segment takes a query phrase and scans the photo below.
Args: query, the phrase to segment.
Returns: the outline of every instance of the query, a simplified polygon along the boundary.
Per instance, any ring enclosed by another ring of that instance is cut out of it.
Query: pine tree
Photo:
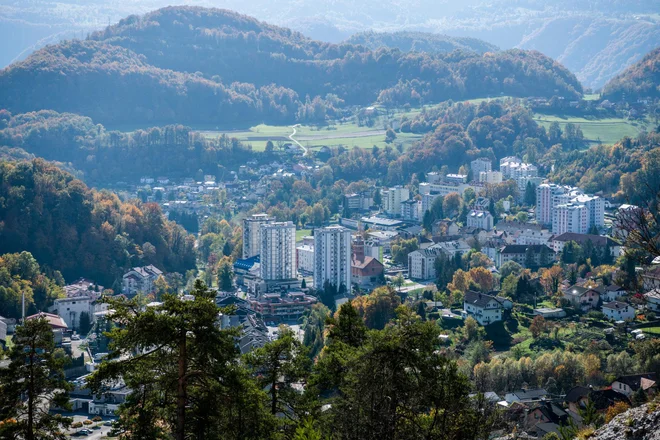
[[[70,425],[71,420],[44,410],[52,405],[64,408],[69,408],[67,392],[71,387],[65,380],[63,368],[67,359],[62,350],[56,350],[53,334],[49,323],[43,318],[28,320],[17,328],[13,341],[14,345],[9,353],[10,363],[8,369],[0,369],[0,419],[6,423],[0,423],[0,438],[13,438],[31,440],[46,438],[58,440],[68,438],[62,431]]]
[[[107,299],[112,311],[109,320],[123,324],[110,330],[110,358],[115,360],[104,362],[89,380],[89,387],[96,393],[102,393],[107,385],[111,385],[121,378],[132,391],[120,413],[119,424],[126,431],[131,433],[133,438],[160,438],[171,437],[177,440],[188,438],[238,438],[240,434],[252,438],[261,438],[252,430],[260,430],[269,423],[258,406],[245,400],[261,399],[263,395],[250,381],[237,361],[238,355],[235,339],[240,333],[237,329],[220,329],[217,323],[219,309],[215,303],[215,292],[209,290],[201,281],[196,280],[190,299],[169,294],[163,295],[162,304],[151,307],[140,307],[135,300]]]

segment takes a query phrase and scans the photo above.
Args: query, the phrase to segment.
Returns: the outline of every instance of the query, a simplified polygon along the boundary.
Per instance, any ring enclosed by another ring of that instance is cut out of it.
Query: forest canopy
[[[59,271],[69,280],[85,275],[109,286],[127,268],[134,265],[153,264],[166,271],[183,272],[195,266],[194,238],[181,227],[165,219],[159,206],[154,203],[122,202],[113,192],[90,190],[84,183],[42,159],[36,159],[29,162],[0,162],[0,254],[25,251],[30,252],[40,264]]]
[[[300,107],[311,98],[335,95],[347,105],[366,105],[378,100],[387,105],[400,105],[497,95],[563,97],[574,99],[582,95],[582,87],[574,75],[554,60],[536,51],[513,50],[480,54],[472,51],[457,50],[447,53],[402,52],[398,49],[380,48],[372,51],[361,46],[317,42],[290,30],[269,25],[245,16],[223,10],[192,7],[167,7],[141,17],[131,16],[83,41],[73,40],[46,47],[0,72],[0,101],[13,113],[49,109],[86,115],[103,124],[162,124],[179,123],[212,124],[220,126],[247,126],[262,122],[287,123],[295,121]]]

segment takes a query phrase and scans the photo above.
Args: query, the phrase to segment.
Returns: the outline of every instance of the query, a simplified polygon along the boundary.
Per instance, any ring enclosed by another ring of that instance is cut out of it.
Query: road
[[[300,124],[296,124],[291,127],[293,130],[293,134],[289,135],[289,139],[300,147],[304,150],[303,156],[306,156],[308,153],[308,149],[295,139],[293,137],[297,132],[296,127],[300,127]]]

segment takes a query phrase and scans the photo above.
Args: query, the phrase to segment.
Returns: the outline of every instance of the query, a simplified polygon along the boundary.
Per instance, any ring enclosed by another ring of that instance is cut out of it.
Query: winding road
[[[300,127],[300,124],[298,124],[291,126],[293,130],[292,134],[289,135],[289,139],[297,145],[304,151],[303,156],[306,156],[308,153],[308,149],[295,139],[293,137],[297,132],[296,127]]]

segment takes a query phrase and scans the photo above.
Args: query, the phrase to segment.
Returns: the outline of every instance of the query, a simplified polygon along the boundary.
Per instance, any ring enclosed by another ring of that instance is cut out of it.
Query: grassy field
[[[297,229],[296,232],[296,242],[302,241],[302,238],[305,236],[311,235],[311,229]]]
[[[619,141],[625,136],[636,137],[646,125],[620,118],[587,119],[579,117],[565,117],[542,114],[535,114],[534,120],[547,129],[554,122],[558,122],[563,131],[566,124],[572,123],[580,126],[586,140],[593,144],[600,142],[607,144],[613,144]]]
[[[644,333],[646,333],[654,335],[660,335],[660,327],[651,327],[647,328],[644,328],[642,329]]]
[[[296,126],[295,139],[307,148],[314,149],[324,146],[343,146],[349,148],[355,147],[364,148],[371,148],[375,145],[381,148],[385,147],[385,130],[381,127],[361,127],[351,121],[346,123],[334,123],[320,127],[304,125]],[[201,134],[208,138],[214,138],[224,134],[251,145],[255,151],[263,151],[268,141],[272,141],[276,147],[278,143],[291,143],[289,136],[293,134],[293,128],[289,126],[274,126],[261,124],[247,130],[231,131],[200,130]],[[401,143],[405,149],[414,143],[421,135],[403,133],[398,135],[395,144]]]

